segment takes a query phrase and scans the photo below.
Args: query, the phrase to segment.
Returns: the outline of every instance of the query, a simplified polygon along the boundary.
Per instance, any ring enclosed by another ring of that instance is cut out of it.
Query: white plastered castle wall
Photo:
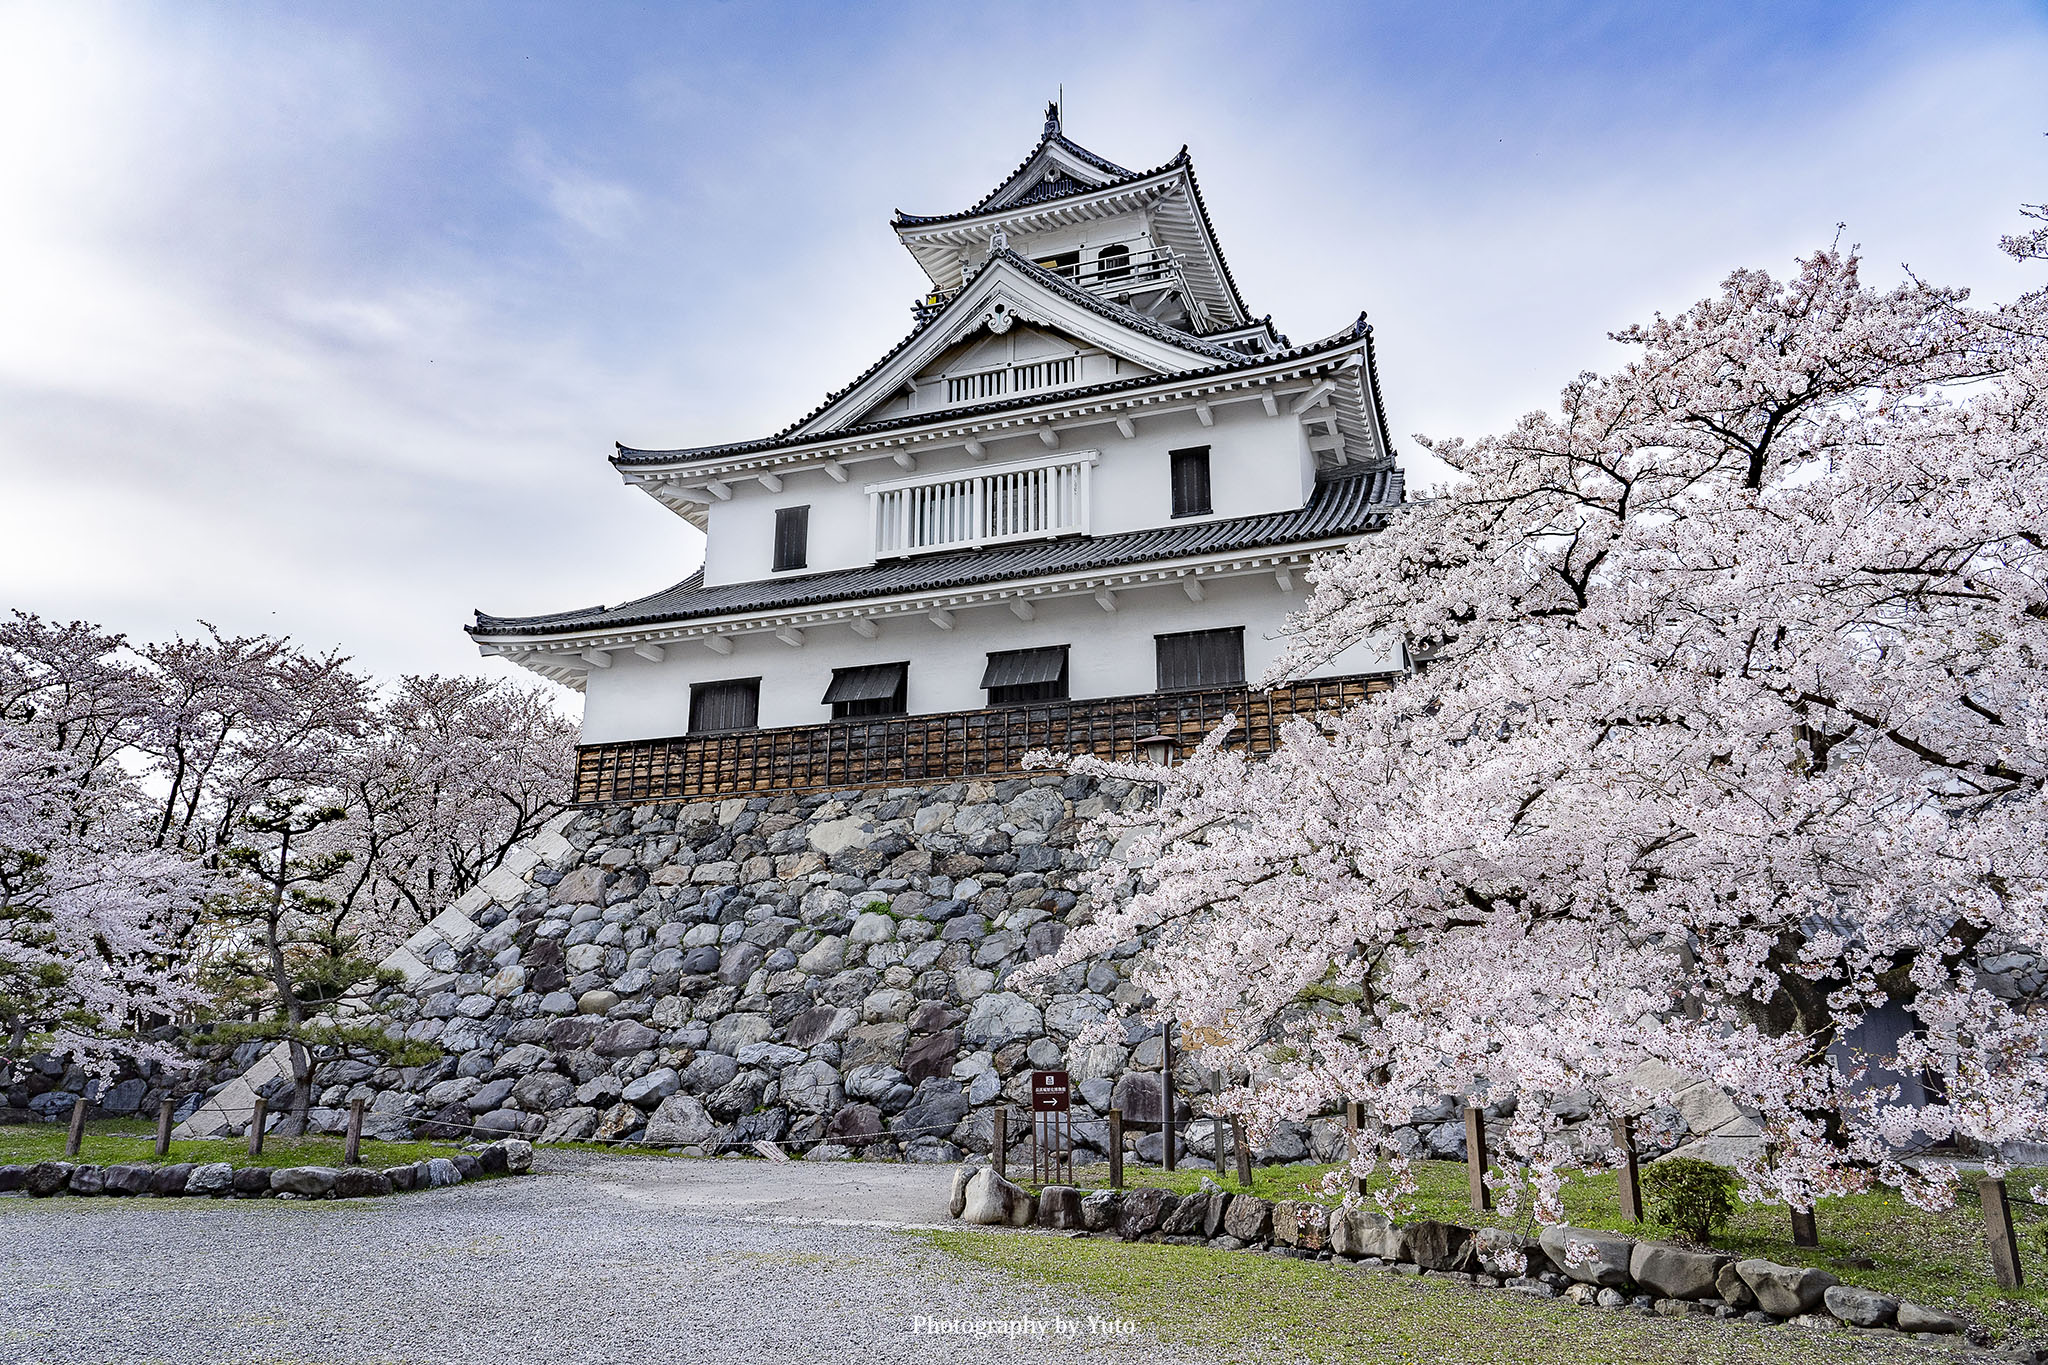
[[[1100,456],[1091,474],[1091,534],[1097,536],[1179,523],[1172,517],[1169,451],[1203,444],[1211,449],[1212,517],[1183,520],[1222,519],[1298,509],[1305,504],[1313,488],[1314,460],[1299,422],[1282,407],[1280,417],[1268,417],[1259,401],[1212,404],[1213,425],[1204,427],[1193,411],[1137,416],[1134,437],[1124,438],[1112,419],[1062,424],[1060,450],[1050,451],[1031,429],[985,441],[986,458],[977,462],[962,445],[919,452],[917,475],[996,470],[1008,462],[1093,450]],[[808,573],[861,566],[873,561],[867,485],[905,476],[905,471],[887,459],[851,464],[843,485],[819,470],[784,473],[779,493],[751,480],[733,483],[730,499],[708,507],[705,582],[711,585],[772,579],[775,512],[781,507],[810,506]]]
[[[1156,687],[1156,634],[1237,626],[1244,628],[1247,675],[1256,680],[1281,653],[1284,618],[1301,603],[1299,574],[1291,592],[1282,592],[1270,572],[1232,578],[1204,578],[1205,601],[1192,602],[1179,585],[1149,586],[1117,592],[1115,612],[1105,612],[1089,593],[1037,601],[1034,621],[1020,621],[1001,603],[955,612],[951,630],[942,630],[922,615],[881,620],[879,637],[868,641],[841,624],[808,629],[802,647],[791,647],[767,632],[733,637],[732,654],[721,656],[690,642],[671,644],[659,663],[619,650],[612,668],[591,671],[585,698],[583,742],[595,744],[674,736],[687,732],[690,689],[697,682],[760,677],[759,724],[765,728],[818,723],[831,718],[822,698],[836,667],[909,660],[907,708],[916,714],[971,709],[987,704],[980,683],[988,652],[1068,644],[1070,696],[1079,699],[1147,693]],[[1398,670],[1400,651],[1360,644],[1334,658],[1315,677]]]

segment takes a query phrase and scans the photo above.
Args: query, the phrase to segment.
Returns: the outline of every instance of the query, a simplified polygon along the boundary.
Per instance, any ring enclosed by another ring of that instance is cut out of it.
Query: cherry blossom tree
[[[156,1055],[139,1042],[138,1029],[211,1010],[232,1024],[284,1019],[306,1040],[330,978],[372,979],[361,963],[408,934],[497,867],[513,846],[565,806],[573,760],[573,728],[541,690],[475,679],[404,676],[382,691],[338,653],[311,653],[278,636],[231,636],[207,626],[198,637],[138,646],[88,623],[56,623],[18,610],[0,622],[0,1043],[14,1053],[31,1044],[84,1055]],[[287,838],[265,824],[296,802],[340,812],[290,836],[299,842],[287,890],[265,898],[250,887],[285,867]],[[284,980],[301,1009],[252,1005],[249,982],[276,984],[272,946],[292,964]],[[210,1006],[200,986],[233,988]],[[265,969],[239,972],[254,951]]]
[[[1788,280],[1740,269],[1695,307],[1612,334],[1631,354],[1613,373],[1572,379],[1559,406],[1486,440],[1422,440],[1462,477],[1320,567],[1276,682],[1365,639],[1403,641],[1416,667],[1390,692],[1326,724],[1291,722],[1278,753],[1248,762],[1224,730],[1172,771],[1077,760],[1079,769],[1159,782],[1157,806],[1105,831],[1122,841],[1091,889],[1096,911],[1040,972],[1156,930],[1135,979],[1245,1083],[1221,1102],[1269,1125],[1363,1100],[1370,1119],[1352,1173],[1372,1178],[1387,1161],[1386,1130],[1441,1094],[1517,1099],[1501,1186],[1555,1223],[1560,1166],[1574,1159],[1551,1102],[1570,1097],[1604,1119],[1667,1100],[1669,1067],[1715,1083],[1756,1119],[1761,1145],[1740,1167],[1746,1196],[1795,1206],[1882,1182],[1931,1207],[1951,1197],[1946,1168],[1910,1159],[1930,1141],[1997,1146],[2048,1137],[2048,1013],[1991,994],[1978,966],[1996,952],[2048,953],[2048,296],[2039,291],[1997,310],[1913,277],[1888,290],[1867,283],[1856,251],[1816,250]],[[1873,1051],[1851,1034],[1879,1010],[1903,1011],[1912,1027]],[[2048,254],[2039,231],[2005,245],[2018,258]],[[1398,1197],[1408,1177],[1397,1155],[1380,1189]],[[1927,1077],[1925,1104],[1904,1082]]]
[[[350,747],[333,793],[347,816],[327,832],[330,842],[354,855],[329,890],[345,910],[382,928],[381,937],[403,939],[499,866],[510,849],[567,807],[572,795],[575,730],[542,688],[468,677],[404,676],[374,710],[361,742]]]

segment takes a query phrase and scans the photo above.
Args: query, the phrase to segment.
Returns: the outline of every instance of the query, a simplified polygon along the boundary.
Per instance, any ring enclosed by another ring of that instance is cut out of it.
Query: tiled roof
[[[504,618],[478,613],[471,634],[537,636],[668,623],[729,614],[783,610],[906,593],[938,590],[1332,539],[1377,530],[1404,495],[1400,471],[1384,466],[1323,477],[1302,509],[1231,519],[1185,523],[1109,535],[1020,543],[886,561],[869,566],[753,582],[705,586],[701,571],[668,589],[615,607],[596,607],[538,617]]]
[[[1054,145],[1117,180],[1138,179],[1168,168],[1164,166],[1149,172],[1133,172],[1066,138],[1055,122],[1021,162],[989,192],[967,210],[942,215],[911,215],[898,211],[893,220],[896,225],[920,225],[970,217],[982,212],[1038,157],[1048,144]],[[1040,193],[1035,190],[1020,198],[1018,204],[1036,202],[1069,194],[1083,193],[1106,187],[1085,185],[1069,176],[1062,175],[1057,182],[1073,187],[1050,193]]]
[[[1328,347],[1329,339],[1287,352],[1253,356],[1166,325],[1080,287],[1007,248],[989,258],[947,306],[932,320],[913,330],[849,384],[828,394],[820,404],[772,436],[749,441],[671,450],[638,449],[618,444],[613,464],[624,465],[710,459],[759,452],[813,438],[798,433],[846,393],[868,381],[966,296],[969,286],[999,260],[1007,261],[1053,292],[1108,319],[1197,355],[1223,362],[1214,366],[1196,366],[1167,378],[1258,365]],[[1050,397],[1076,396],[1161,382],[1162,376],[1149,375],[1052,395],[1044,393],[936,413],[921,413],[843,429],[832,434],[848,436],[928,423],[944,418],[1042,403]]]

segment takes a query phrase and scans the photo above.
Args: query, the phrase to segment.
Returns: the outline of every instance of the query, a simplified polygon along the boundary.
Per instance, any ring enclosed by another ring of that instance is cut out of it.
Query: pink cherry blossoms
[[[1323,726],[1297,720],[1270,759],[1246,761],[1222,732],[1165,778],[1156,808],[1112,831],[1125,855],[1097,874],[1098,922],[1072,933],[1046,970],[1156,929],[1137,978],[1166,1013],[1217,1041],[1200,1059],[1240,1078],[1219,1107],[1298,1121],[1359,1099],[1379,1132],[1441,1095],[1519,1101],[1497,1156],[1496,1188],[1558,1222],[1557,1169],[1601,1155],[1568,1145],[1553,1100],[1605,1117],[1639,1114],[1669,1097],[1654,1081],[1671,1067],[1719,1085],[1754,1122],[1756,1153],[1741,1164],[1746,1196],[1799,1206],[1881,1182],[1930,1207],[1949,1198],[1946,1170],[1914,1154],[1950,1138],[1985,1152],[2014,1139],[2048,1140],[2048,1013],[1989,992],[1978,970],[1994,954],[2048,954],[2048,298],[2039,291],[1997,310],[1916,279],[1887,290],[1865,284],[1855,253],[1822,249],[1785,280],[1744,269],[1691,309],[1613,334],[1632,354],[1618,371],[1572,379],[1559,406],[1486,440],[1424,440],[1463,480],[1322,565],[1280,676],[1310,669],[1359,639],[1403,640],[1417,667],[1390,692]],[[1910,1026],[1873,1052],[1850,1034],[1883,1009]],[[1352,1171],[1372,1175],[1387,1156],[1368,1134]],[[1083,769],[1157,781],[1160,770],[1077,761]],[[2040,254],[2038,233],[2008,244],[2014,255]]]

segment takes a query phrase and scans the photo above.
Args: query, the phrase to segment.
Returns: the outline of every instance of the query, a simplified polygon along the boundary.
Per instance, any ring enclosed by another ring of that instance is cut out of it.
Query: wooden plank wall
[[[838,721],[815,725],[705,734],[579,747],[575,800],[582,805],[719,798],[818,790],[917,784],[1026,773],[1022,760],[1030,752],[1085,753],[1116,760],[1133,759],[1140,739],[1155,733],[1179,739],[1184,751],[1198,744],[1229,713],[1239,718],[1229,743],[1255,754],[1273,750],[1280,725],[1292,717],[1346,708],[1392,686],[1391,677],[1357,675],[1303,681],[1263,691],[1240,686],[1089,700],[1036,702],[961,712]]]

